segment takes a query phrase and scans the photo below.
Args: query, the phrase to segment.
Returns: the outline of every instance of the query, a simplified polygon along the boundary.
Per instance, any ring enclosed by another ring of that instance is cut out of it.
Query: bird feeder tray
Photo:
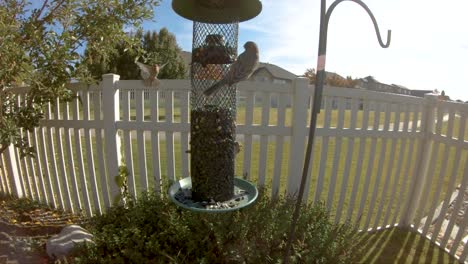
[[[199,212],[219,213],[232,211],[247,207],[248,206],[255,202],[258,197],[258,189],[251,183],[240,178],[234,178],[234,184],[233,191],[234,195],[230,200],[223,202],[217,202],[213,200],[203,201],[197,201],[192,199],[192,180],[189,176],[181,180],[174,183],[169,189],[168,193],[172,202],[178,206],[192,211]]]

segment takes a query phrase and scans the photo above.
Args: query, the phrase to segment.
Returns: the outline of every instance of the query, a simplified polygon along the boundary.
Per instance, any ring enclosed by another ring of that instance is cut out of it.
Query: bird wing
[[[142,78],[145,79],[147,79],[151,77],[151,73],[150,68],[149,66],[139,62],[135,62],[138,66],[140,69]]]
[[[229,80],[230,84],[237,83],[237,82],[245,80],[250,77],[250,76],[257,67],[257,65],[256,58],[251,55],[253,54],[249,54],[245,52],[241,54],[240,54],[238,58],[235,63],[233,63],[228,73],[229,77],[227,79]]]

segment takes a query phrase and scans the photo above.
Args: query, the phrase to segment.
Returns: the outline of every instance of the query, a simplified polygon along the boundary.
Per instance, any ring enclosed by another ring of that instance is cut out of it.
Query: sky
[[[374,76],[379,82],[402,85],[410,89],[444,91],[452,100],[460,99],[468,102],[468,0],[364,0],[376,18],[384,43],[387,38],[387,29],[393,30],[390,47],[386,49],[380,48],[371,19],[362,7],[352,1],[344,1],[337,6],[331,15],[328,30],[326,71],[335,72],[343,76],[359,77]],[[262,0],[262,12],[256,17],[248,21],[239,23],[239,53],[244,42],[251,40],[256,42],[260,51],[260,61],[275,64],[298,75],[302,75],[307,68],[316,68],[319,36],[320,0]],[[179,45],[183,50],[191,51],[193,22],[177,15],[172,9],[170,0],[163,0],[160,6],[155,8],[155,19],[144,24],[145,30],[158,30],[163,27],[175,34]],[[328,0],[327,6],[333,2]]]

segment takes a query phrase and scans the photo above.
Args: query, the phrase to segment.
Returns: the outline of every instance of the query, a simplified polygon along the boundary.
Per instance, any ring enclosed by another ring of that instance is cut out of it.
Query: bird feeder
[[[191,132],[190,136],[191,182],[191,190],[189,194],[193,201],[205,202],[209,201],[224,202],[229,201],[238,195],[235,186],[239,179],[234,178],[235,157],[239,150],[239,146],[236,141],[235,123],[236,113],[236,85],[226,85],[210,96],[206,96],[203,92],[217,82],[225,77],[237,56],[239,22],[248,20],[258,15],[262,7],[260,1],[256,0],[173,0],[172,5],[174,11],[183,17],[193,21],[192,60],[190,70],[192,91],[191,96]]]

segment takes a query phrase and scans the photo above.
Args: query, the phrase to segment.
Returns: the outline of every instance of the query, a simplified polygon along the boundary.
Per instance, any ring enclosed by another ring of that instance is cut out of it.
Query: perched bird
[[[160,66],[159,64],[147,65],[139,62],[135,62],[138,66],[140,68],[140,72],[141,76],[143,79],[145,86],[149,87],[153,86],[155,87],[159,86],[160,82],[158,78],[157,77],[160,71],[167,63],[164,63],[166,64]]]
[[[249,41],[244,44],[245,51],[239,55],[237,59],[231,66],[228,72],[225,77],[204,91],[205,96],[209,96],[218,91],[222,86],[226,85],[230,86],[241,81],[248,79],[256,69],[259,63],[259,53],[257,45],[253,41]]]

